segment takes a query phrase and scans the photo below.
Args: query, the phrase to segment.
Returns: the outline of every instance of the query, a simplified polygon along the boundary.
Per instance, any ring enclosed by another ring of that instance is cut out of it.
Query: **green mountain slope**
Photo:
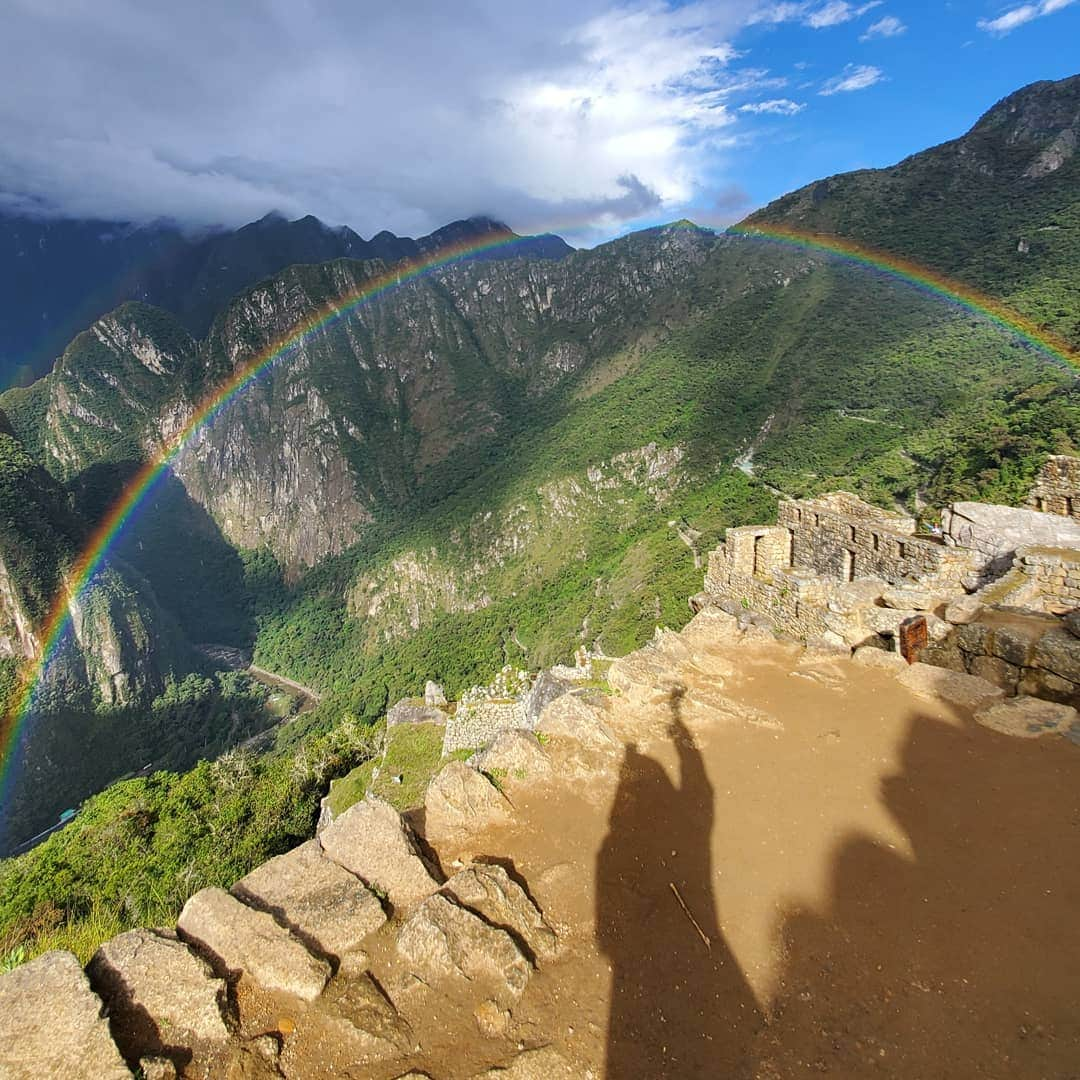
[[[907,158],[892,168],[858,171],[824,179],[778,199],[747,219],[744,226],[772,223],[855,240],[903,256],[1007,301],[1033,320],[1080,348],[1080,268],[1076,259],[1080,235],[1080,75],[1057,82],[1036,83],[1014,93],[990,109],[965,136]]]

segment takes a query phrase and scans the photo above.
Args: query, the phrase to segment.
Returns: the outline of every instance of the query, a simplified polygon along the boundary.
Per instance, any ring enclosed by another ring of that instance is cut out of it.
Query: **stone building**
[[[971,553],[945,543],[943,537],[917,535],[915,519],[875,507],[847,492],[837,492],[811,499],[780,501],[777,526],[728,528],[725,541],[709,555],[704,599],[769,615],[778,630],[803,638],[820,638],[850,647],[882,634],[893,635],[902,618],[927,605],[913,595],[913,590],[951,595],[963,589],[962,581],[973,572]],[[883,605],[882,598],[888,593],[898,606]]]
[[[1080,458],[1055,454],[1047,459],[1033,487],[1026,505],[1031,509],[1064,516],[1080,520]]]
[[[713,603],[734,614],[745,611],[766,616],[776,631],[806,640],[815,639],[854,648],[865,645],[896,648],[901,624],[916,615],[925,617],[930,642],[918,656],[922,661],[985,678],[1005,690],[1080,705],[1080,523],[1073,494],[1080,485],[1080,459],[1055,457],[1044,466],[1026,509],[969,502],[955,503],[943,512],[941,532],[919,535],[913,518],[877,508],[849,493],[837,492],[811,499],[780,501],[777,526],[728,528],[724,542],[710,554],[704,592],[691,601],[694,609]]]

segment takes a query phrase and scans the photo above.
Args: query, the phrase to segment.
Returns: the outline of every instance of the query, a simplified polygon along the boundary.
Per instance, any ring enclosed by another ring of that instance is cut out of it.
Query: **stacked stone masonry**
[[[776,631],[805,640],[820,639],[835,645],[898,648],[901,624],[917,614],[926,618],[931,640],[923,658],[928,662],[989,678],[1007,693],[1024,693],[1060,701],[1075,701],[1080,685],[1067,658],[1044,662],[1038,650],[1015,661],[1002,656],[991,643],[1008,639],[1008,633],[985,635],[986,651],[975,648],[975,631],[964,631],[961,646],[949,622],[993,621],[995,612],[1016,610],[1033,616],[1064,616],[1080,607],[1080,530],[1073,493],[1080,484],[1080,459],[1058,457],[1048,460],[1026,509],[958,502],[943,512],[943,530],[934,534],[917,534],[915,519],[875,507],[849,493],[838,492],[811,499],[780,501],[776,526],[728,528],[724,542],[710,554],[704,592],[691,606],[714,604],[733,614],[766,616]],[[945,621],[946,610],[966,598],[963,618]],[[1051,618],[1050,628],[1065,633]]]
[[[1080,458],[1061,455],[1048,457],[1033,487],[1027,503],[1028,508],[1080,520]]]

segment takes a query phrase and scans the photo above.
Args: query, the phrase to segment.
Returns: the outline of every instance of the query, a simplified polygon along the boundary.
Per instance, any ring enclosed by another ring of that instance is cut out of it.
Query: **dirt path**
[[[714,678],[683,668],[681,693],[633,708],[617,703],[611,718],[625,744],[614,772],[583,774],[573,783],[521,788],[514,827],[479,839],[467,854],[499,853],[512,863],[567,941],[564,962],[516,1013],[523,1030],[548,1031],[581,1067],[606,1077],[792,1077],[814,1072],[846,1077],[1074,1077],[1080,1058],[1080,919],[1080,750],[1063,740],[1020,741],[986,731],[952,709],[910,696],[887,675],[777,646],[713,663]],[[707,949],[670,887],[673,883],[711,944]]]
[[[326,1039],[287,1043],[288,1076],[350,1076],[389,1080],[415,1069],[435,1080],[462,1080],[511,1061],[521,1049],[551,1045],[570,1062],[573,1076],[625,1080],[641,1078],[943,1077],[1076,1077],[1080,1063],[1080,749],[1060,738],[1020,740],[987,731],[953,708],[914,697],[882,671],[772,643],[721,647],[672,637],[667,659],[611,705],[606,717],[618,740],[606,754],[554,737],[546,747],[556,767],[552,779],[505,778],[514,821],[437,848],[447,874],[472,860],[499,862],[525,885],[561,938],[558,958],[540,964],[502,1032],[481,1034],[470,1007],[417,987],[405,994],[391,932],[372,944],[370,966],[412,1026],[414,1053],[379,1066],[352,1067]]]

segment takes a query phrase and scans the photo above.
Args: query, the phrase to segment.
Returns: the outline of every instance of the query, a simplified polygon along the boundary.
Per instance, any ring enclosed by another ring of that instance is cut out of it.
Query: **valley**
[[[328,239],[308,221],[250,225],[250,272],[196,319],[180,291],[136,294],[88,319],[45,376],[0,395],[0,643],[7,700],[17,702],[24,675],[49,652],[29,709],[8,705],[4,736],[18,739],[3,808],[4,851],[39,831],[70,806],[85,804],[77,820],[29,854],[0,864],[0,954],[67,943],[84,955],[120,927],[171,920],[192,891],[229,882],[309,837],[330,782],[374,757],[386,709],[433,678],[454,698],[510,664],[534,671],[568,659],[579,645],[618,657],[643,645],[658,625],[680,629],[702,576],[694,554],[714,549],[727,527],[773,521],[778,494],[801,497],[839,489],[933,520],[955,498],[1020,503],[1047,455],[1080,449],[1077,305],[1077,157],[1049,150],[1080,122],[1080,78],[1022,89],[960,139],[884,170],[835,177],[769,205],[727,233],[676,222],[574,252],[549,237],[519,239],[486,218],[456,223],[440,241],[412,248]],[[70,625],[47,650],[40,633],[75,561],[110,508],[226,385],[275,356],[189,438],[122,527],[72,605]],[[938,292],[769,231],[767,227],[843,237],[925,265],[1007,306],[1061,345],[1057,352]],[[252,654],[254,679],[310,690],[308,700],[257,755],[246,746],[266,725],[266,690],[195,648],[208,641]],[[466,257],[497,236],[501,258]],[[108,785],[152,760],[155,772]],[[454,242],[463,258],[438,262]],[[112,865],[96,855],[107,836]]]

